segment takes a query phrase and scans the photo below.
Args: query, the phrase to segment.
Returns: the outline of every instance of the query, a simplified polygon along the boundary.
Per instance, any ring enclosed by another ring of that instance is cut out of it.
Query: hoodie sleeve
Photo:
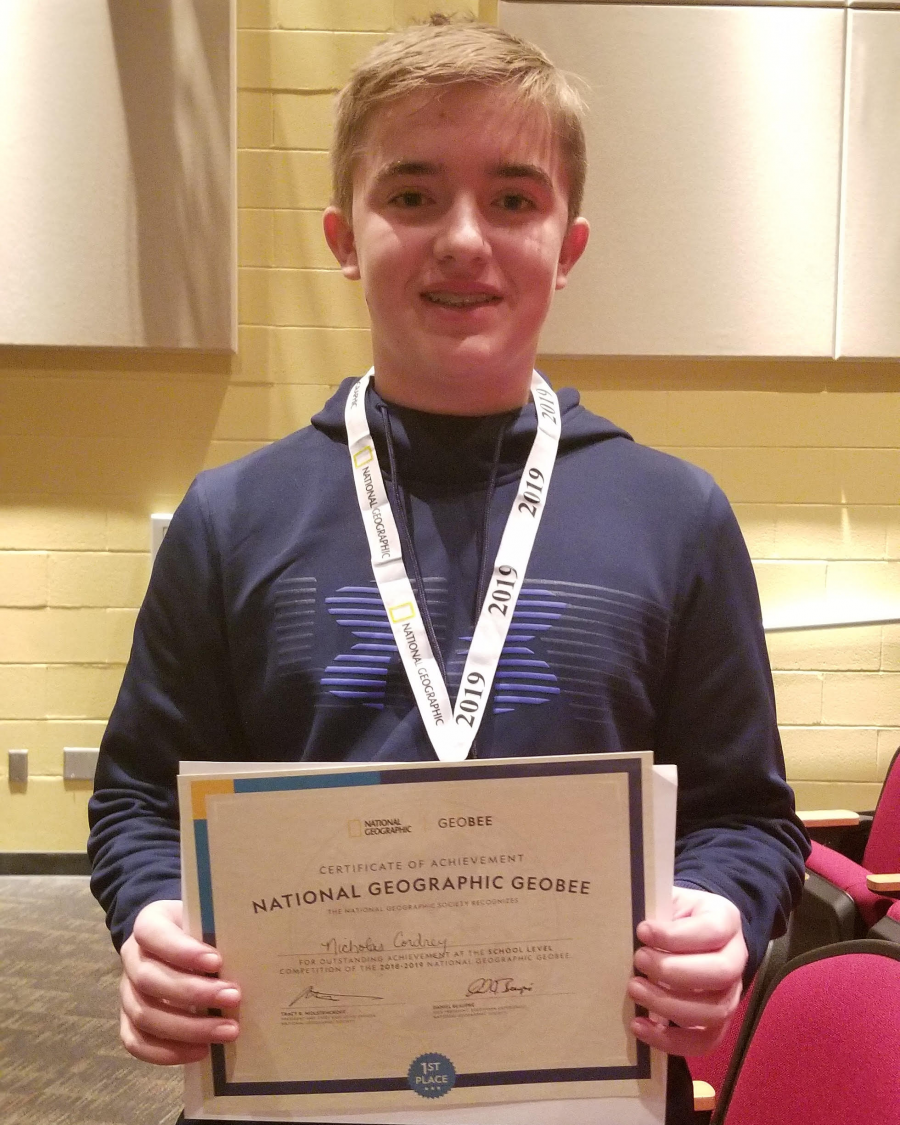
[[[794,811],[793,793],[786,782],[771,678],[755,578],[740,529],[723,492],[713,485],[670,651],[666,697],[657,744],[657,761],[676,762],[679,772],[679,798],[675,870],[676,883],[721,894],[739,907],[750,957],[746,980],[756,970],[770,937],[785,931],[789,914],[802,891],[804,862],[809,850],[806,834]]]
[[[93,795],[89,804],[90,835],[87,850],[93,866],[92,890],[104,908],[116,949],[129,936],[136,915],[149,901],[181,897],[179,832],[176,781],[180,759],[240,759],[242,736],[231,678],[221,590],[219,558],[204,511],[201,483],[195,482],[175,515],[159,551],[144,604],[138,616],[129,664],[101,745]]]

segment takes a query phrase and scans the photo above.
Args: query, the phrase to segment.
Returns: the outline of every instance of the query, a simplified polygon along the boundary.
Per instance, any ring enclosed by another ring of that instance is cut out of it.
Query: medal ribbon
[[[556,393],[536,371],[532,374],[531,393],[536,408],[538,427],[499,546],[487,593],[474,631],[455,704],[451,707],[447,688],[433,652],[402,557],[401,543],[378,461],[365,410],[365,391],[373,373],[372,369],[352,387],[344,412],[355,487],[370,549],[373,572],[407,676],[426,729],[440,761],[466,760],[483,718],[496,671],[522,585],[544,507],[558,447],[560,432],[560,413]]]

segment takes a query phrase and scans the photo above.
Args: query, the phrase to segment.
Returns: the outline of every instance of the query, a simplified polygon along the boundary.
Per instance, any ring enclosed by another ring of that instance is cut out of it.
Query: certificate
[[[634,1006],[626,997],[638,922],[655,911],[652,756],[632,754],[402,764],[210,767],[179,777],[186,914],[190,932],[217,946],[223,958],[222,976],[242,984],[237,1042],[212,1048],[209,1062],[188,1067],[187,1112],[192,1117],[405,1122],[555,1121],[578,1122],[624,1122],[622,1109],[604,1117],[604,1106],[634,1103],[633,1121],[661,1121],[664,1060],[629,1035]]]

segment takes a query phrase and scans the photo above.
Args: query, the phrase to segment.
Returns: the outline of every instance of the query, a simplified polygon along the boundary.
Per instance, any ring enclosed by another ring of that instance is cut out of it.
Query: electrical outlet
[[[64,749],[64,780],[94,780],[99,750],[95,748],[68,747]]]
[[[171,521],[172,517],[172,513],[154,513],[150,515],[151,529],[151,563],[155,560],[157,553]]]

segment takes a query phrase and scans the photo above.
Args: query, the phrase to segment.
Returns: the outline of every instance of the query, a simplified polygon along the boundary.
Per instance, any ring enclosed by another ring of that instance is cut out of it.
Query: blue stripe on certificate
[[[203,940],[213,945],[215,932],[210,861],[208,838],[208,825],[207,820],[194,820],[194,831],[198,884]]]
[[[377,771],[366,771],[362,772],[345,772],[333,774],[320,774],[238,778],[234,778],[234,793],[241,793],[281,791],[308,789],[331,788],[380,784],[385,778]]]

